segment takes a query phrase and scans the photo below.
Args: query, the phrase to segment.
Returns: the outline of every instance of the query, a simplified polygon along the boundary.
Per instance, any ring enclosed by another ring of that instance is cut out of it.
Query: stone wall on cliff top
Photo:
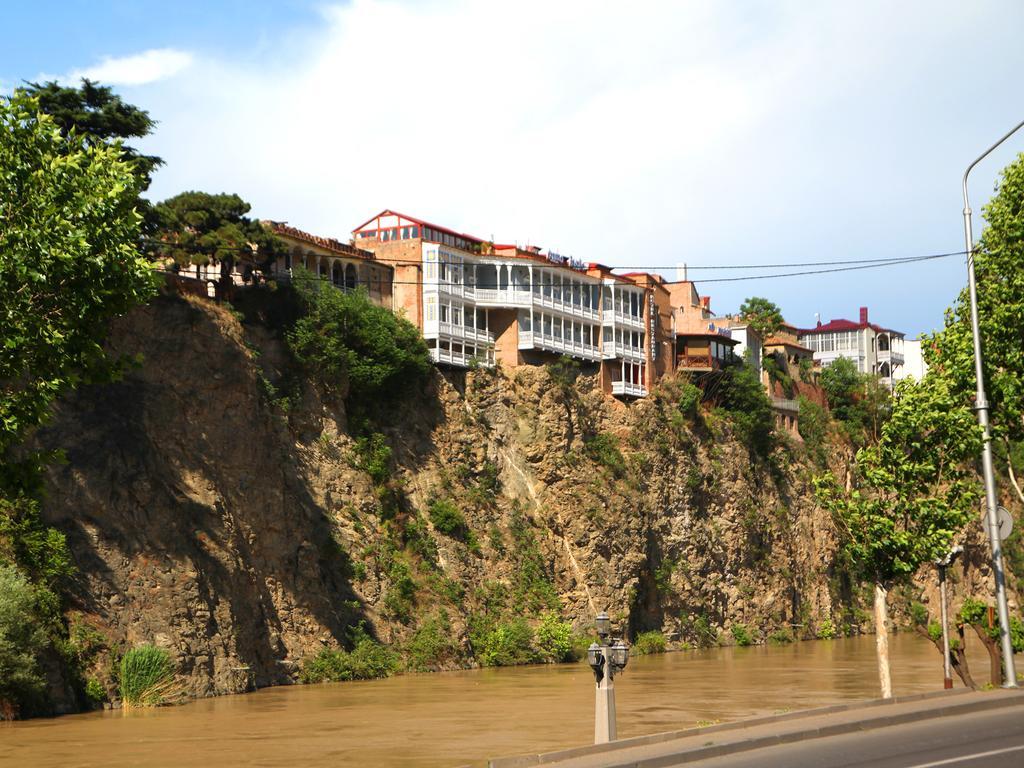
[[[524,572],[552,587],[562,615],[584,630],[598,610],[607,610],[624,633],[658,628],[677,641],[692,640],[697,617],[717,632],[742,622],[761,637],[786,626],[809,637],[825,618],[858,632],[854,588],[837,563],[833,523],[812,501],[811,468],[798,445],[778,452],[771,461],[754,455],[732,435],[728,420],[711,412],[689,418],[677,408],[677,386],[670,381],[650,398],[627,405],[603,397],[585,375],[570,388],[555,386],[545,368],[435,374],[423,393],[395,405],[382,431],[393,451],[392,476],[384,485],[364,473],[341,406],[302,386],[284,409],[273,391],[288,376],[289,358],[281,340],[260,324],[242,325],[231,311],[201,299],[165,296],[115,324],[109,344],[116,353],[141,354],[143,362],[116,384],[83,388],[65,401],[40,442],[65,450],[67,462],[51,469],[44,515],[66,534],[80,572],[71,609],[106,637],[112,650],[151,641],[172,651],[189,695],[204,696],[293,681],[303,657],[346,641],[346,628],[361,620],[386,643],[406,643],[424,622],[443,613],[456,647],[437,667],[473,664],[468,628],[474,614],[499,594],[522,594]],[[437,531],[425,511],[440,498],[459,508],[467,528],[458,536]],[[987,589],[983,546],[975,546],[957,590],[979,594]],[[835,448],[830,463],[842,478],[850,452]]]

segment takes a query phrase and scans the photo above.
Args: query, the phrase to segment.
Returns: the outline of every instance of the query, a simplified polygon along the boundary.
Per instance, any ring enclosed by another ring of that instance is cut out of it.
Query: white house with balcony
[[[394,269],[394,308],[420,327],[434,361],[463,368],[475,364],[489,366],[499,362],[507,366],[542,363],[553,355],[566,355],[600,365],[609,380],[611,394],[637,397],[647,395],[647,364],[646,289],[603,268],[529,246],[498,245],[387,209],[353,230],[354,242]]]
[[[905,363],[904,346],[904,334],[869,322],[867,307],[860,307],[859,322],[842,319],[834,319],[825,324],[818,323],[816,327],[798,331],[799,342],[813,351],[814,361],[824,367],[841,357],[853,360],[859,372],[877,375],[884,385],[891,389],[896,381],[902,377],[902,369]]]

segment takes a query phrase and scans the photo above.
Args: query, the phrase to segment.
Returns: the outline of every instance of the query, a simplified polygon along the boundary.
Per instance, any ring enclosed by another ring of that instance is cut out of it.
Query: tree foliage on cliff
[[[181,193],[157,204],[154,209],[159,223],[158,238],[162,242],[153,249],[159,255],[170,257],[180,264],[203,263],[212,260],[232,263],[242,257],[247,257],[258,263],[269,261],[284,253],[285,247],[279,237],[248,216],[252,206],[236,194],[190,191]]]
[[[766,339],[777,332],[783,324],[784,320],[781,310],[774,302],[762,297],[750,297],[743,302],[739,310],[740,317],[744,320],[761,335],[762,339]]]
[[[977,477],[971,461],[979,446],[980,434],[971,411],[958,402],[943,378],[928,375],[922,382],[907,380],[897,384],[891,418],[883,425],[878,442],[858,451],[854,487],[846,492],[829,472],[814,481],[818,498],[834,516],[848,560],[861,577],[875,583],[875,615],[879,669],[882,697],[893,695],[888,656],[886,595],[892,583],[908,579],[920,566],[944,554],[973,514],[979,497]]]
[[[1020,154],[1003,172],[994,196],[982,210],[987,225],[976,247],[975,262],[978,307],[987,395],[990,403],[992,431],[998,441],[1024,441],[1024,289],[1024,154]],[[946,378],[958,402],[966,407],[973,401],[976,386],[974,369],[969,297],[966,287],[946,313],[945,328],[925,342],[923,350],[931,372]]]
[[[888,417],[891,404],[889,394],[876,375],[858,372],[856,364],[850,358],[840,357],[823,368],[819,377],[819,384],[825,392],[832,415],[842,426],[855,445],[877,440],[881,426]]]
[[[829,473],[815,482],[819,499],[832,512],[843,536],[845,546],[862,577],[884,585],[909,576],[922,564],[942,554],[976,509],[980,491],[971,461],[979,446],[979,433],[971,412],[958,403],[943,380],[930,377],[921,382],[905,381],[896,386],[892,416],[882,427],[879,442],[857,452],[855,487],[847,494]]]
[[[320,280],[307,271],[297,268],[294,281],[303,307],[303,313],[286,336],[289,347],[315,380],[328,392],[345,395],[346,403],[365,409],[393,406],[397,398],[414,391],[424,384],[431,369],[429,352],[417,328],[406,320],[373,303],[363,290],[346,292]]]
[[[0,458],[30,429],[45,420],[55,399],[70,387],[111,374],[112,367],[101,346],[110,320],[149,298],[154,288],[149,269],[136,248],[140,219],[133,209],[139,182],[130,165],[122,160],[120,146],[87,141],[72,131],[65,136],[50,116],[40,113],[37,102],[20,93],[0,100],[0,312],[4,330],[0,356]]]
[[[148,188],[152,172],[164,162],[157,156],[143,154],[123,142],[128,139],[141,138],[149,134],[155,126],[155,122],[146,111],[125,102],[108,87],[83,77],[79,87],[66,86],[54,81],[28,84],[23,90],[26,95],[36,99],[41,111],[50,115],[65,137],[73,132],[90,144],[105,145],[118,140],[122,159],[129,164],[140,179],[142,191]]]

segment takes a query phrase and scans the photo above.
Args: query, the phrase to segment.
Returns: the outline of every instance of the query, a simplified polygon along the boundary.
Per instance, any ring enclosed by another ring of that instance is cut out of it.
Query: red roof
[[[481,243],[486,242],[482,239],[465,233],[458,232],[449,228],[434,224],[430,222],[389,209],[385,209],[352,230],[353,233],[359,232],[368,224],[383,216],[392,215],[400,217],[416,223],[416,224],[434,229],[447,234],[467,239],[472,241]]]
[[[846,332],[863,330],[869,328],[873,329],[877,333],[887,333],[903,337],[903,333],[882,327],[872,323],[861,323],[843,319],[834,319],[829,322],[813,328],[803,329],[797,329],[798,334],[802,337],[813,334],[829,332]]]
[[[267,221],[271,228],[276,234],[288,237],[348,256],[369,260],[375,258],[372,253],[342,242],[335,239],[314,235],[281,222]]]

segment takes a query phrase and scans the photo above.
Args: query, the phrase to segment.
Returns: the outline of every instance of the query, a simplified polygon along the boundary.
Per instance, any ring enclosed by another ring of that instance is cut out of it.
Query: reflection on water
[[[143,765],[211,768],[215,766],[450,766],[482,761],[487,757],[589,744],[593,726],[593,679],[589,668],[583,664],[399,676],[388,680],[267,689],[251,694],[203,700],[179,707],[145,711],[95,713],[0,726],[0,766],[114,767]],[[618,731],[622,738],[695,725],[699,721],[724,721],[877,696],[877,682],[873,636],[775,647],[725,648],[632,659],[625,675],[617,679]],[[932,645],[916,635],[902,634],[890,638],[896,695],[940,689],[942,684],[941,658]],[[969,647],[976,672],[987,673],[986,656]]]

